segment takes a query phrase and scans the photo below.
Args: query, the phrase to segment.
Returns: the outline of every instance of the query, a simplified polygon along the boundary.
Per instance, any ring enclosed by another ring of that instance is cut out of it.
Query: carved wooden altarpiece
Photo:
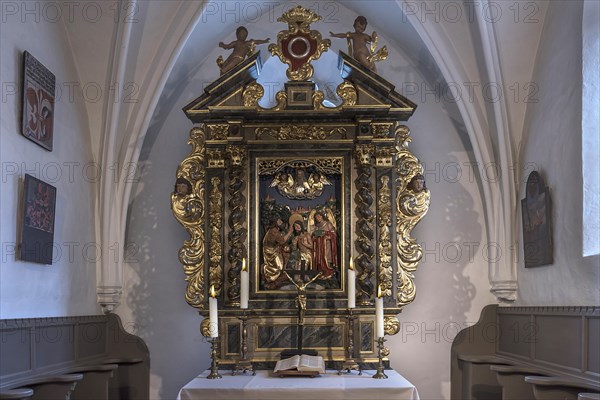
[[[281,349],[296,347],[296,288],[282,272],[287,270],[295,280],[306,281],[321,271],[322,276],[308,287],[303,347],[317,350],[328,361],[342,361],[348,356],[347,281],[348,260],[352,255],[357,272],[353,358],[365,362],[377,361],[374,301],[379,284],[383,289],[387,335],[399,332],[398,313],[415,298],[414,272],[422,255],[421,245],[409,234],[428,210],[430,192],[423,186],[422,165],[409,149],[410,131],[403,123],[413,114],[416,105],[395,91],[393,85],[342,52],[338,64],[344,81],[336,88],[342,104],[334,108],[323,105],[324,95],[310,79],[314,71],[310,63],[331,45],[309,26],[321,17],[297,6],[278,19],[290,25],[268,49],[288,66],[286,87],[276,95],[277,105],[265,109],[258,104],[265,91],[256,80],[262,67],[258,52],[252,55],[207,87],[202,95],[183,108],[186,115],[196,126],[190,131],[191,154],[180,163],[171,205],[175,216],[190,235],[178,254],[187,280],[186,301],[206,318],[208,314],[208,290],[214,285],[219,303],[220,364],[234,363],[240,355],[240,274],[243,258],[247,259],[250,275],[250,305],[248,311],[248,355],[254,363],[277,361]]]

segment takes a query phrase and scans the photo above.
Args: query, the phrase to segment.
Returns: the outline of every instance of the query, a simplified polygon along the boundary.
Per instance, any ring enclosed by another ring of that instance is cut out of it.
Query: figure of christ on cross
[[[306,287],[320,277],[321,277],[322,273],[320,272],[316,275],[310,280],[300,285],[284,270],[284,273],[292,283],[296,286],[297,290],[296,306],[298,307],[299,316],[298,317],[298,325],[304,325],[304,317],[306,309]],[[302,276],[306,275],[308,272],[303,268],[299,271],[293,271]],[[304,263],[301,264],[304,266]]]
[[[290,275],[286,269],[284,273],[290,281],[296,286],[297,290],[296,306],[298,307],[297,343],[297,350],[290,351],[286,350],[282,352],[282,358],[291,356],[297,354],[303,354],[316,355],[315,350],[303,351],[303,335],[304,317],[307,306],[306,290],[307,286],[314,282],[316,280],[321,277],[322,273],[320,272],[316,274],[313,278],[308,281],[301,284],[298,284]],[[311,273],[304,268],[304,263],[302,263],[302,268],[298,271],[289,271],[295,275],[299,275],[302,277],[306,275],[311,275]]]

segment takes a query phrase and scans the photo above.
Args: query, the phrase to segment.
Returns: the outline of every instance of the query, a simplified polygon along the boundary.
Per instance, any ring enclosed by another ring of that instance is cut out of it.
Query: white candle
[[[378,286],[378,292],[377,297],[375,301],[376,305],[376,338],[380,338],[384,337],[384,316],[383,303],[383,299],[380,286]]]
[[[356,298],[355,287],[356,271],[354,270],[354,266],[352,257],[350,257],[350,262],[348,272],[348,284],[347,288],[348,304],[348,308],[355,308],[355,300]]]
[[[216,297],[216,293],[213,285],[210,290],[209,305],[209,324],[210,338],[214,338],[218,337],[218,306]]]
[[[248,309],[249,293],[249,274],[246,267],[246,260],[247,259],[243,258],[242,263],[241,278],[240,282],[241,286],[240,299],[240,309]]]

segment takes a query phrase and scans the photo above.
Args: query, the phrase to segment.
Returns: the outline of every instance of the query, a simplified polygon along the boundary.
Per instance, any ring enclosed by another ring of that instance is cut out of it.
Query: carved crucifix
[[[296,306],[298,307],[298,314],[297,337],[297,348],[298,354],[302,354],[303,347],[303,335],[304,317],[307,306],[306,290],[307,286],[312,283],[320,277],[321,277],[322,273],[320,272],[308,281],[301,284],[296,283],[292,277],[284,269],[284,273],[290,281],[296,286],[297,290]],[[302,271],[302,276],[308,271]]]
[[[299,315],[298,320],[298,325],[304,325],[304,316],[306,309],[306,287],[320,277],[323,274],[320,272],[310,280],[300,285],[294,281],[292,277],[288,273],[286,270],[284,273],[293,284],[297,287],[297,292],[296,305],[298,308]]]

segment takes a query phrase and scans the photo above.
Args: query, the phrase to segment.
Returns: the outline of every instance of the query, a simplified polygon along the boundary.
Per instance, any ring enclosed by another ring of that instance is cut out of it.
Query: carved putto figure
[[[337,34],[330,31],[330,36],[338,38],[346,38],[348,41],[348,50],[350,55],[370,70],[376,72],[375,62],[378,61],[385,60],[388,55],[387,47],[384,46],[376,52],[378,37],[376,31],[369,35],[364,32],[367,26],[367,19],[363,16],[358,16],[353,24],[355,32],[339,33]],[[370,43],[370,48],[366,45]]]
[[[226,49],[233,49],[233,51],[225,61],[222,56],[219,56],[216,62],[220,69],[221,76],[239,64],[248,56],[252,55],[255,50],[255,45],[269,43],[270,38],[263,40],[253,40],[255,39],[246,40],[248,33],[247,29],[243,26],[239,26],[236,31],[236,40],[228,44],[221,42],[219,43],[219,47]]]

